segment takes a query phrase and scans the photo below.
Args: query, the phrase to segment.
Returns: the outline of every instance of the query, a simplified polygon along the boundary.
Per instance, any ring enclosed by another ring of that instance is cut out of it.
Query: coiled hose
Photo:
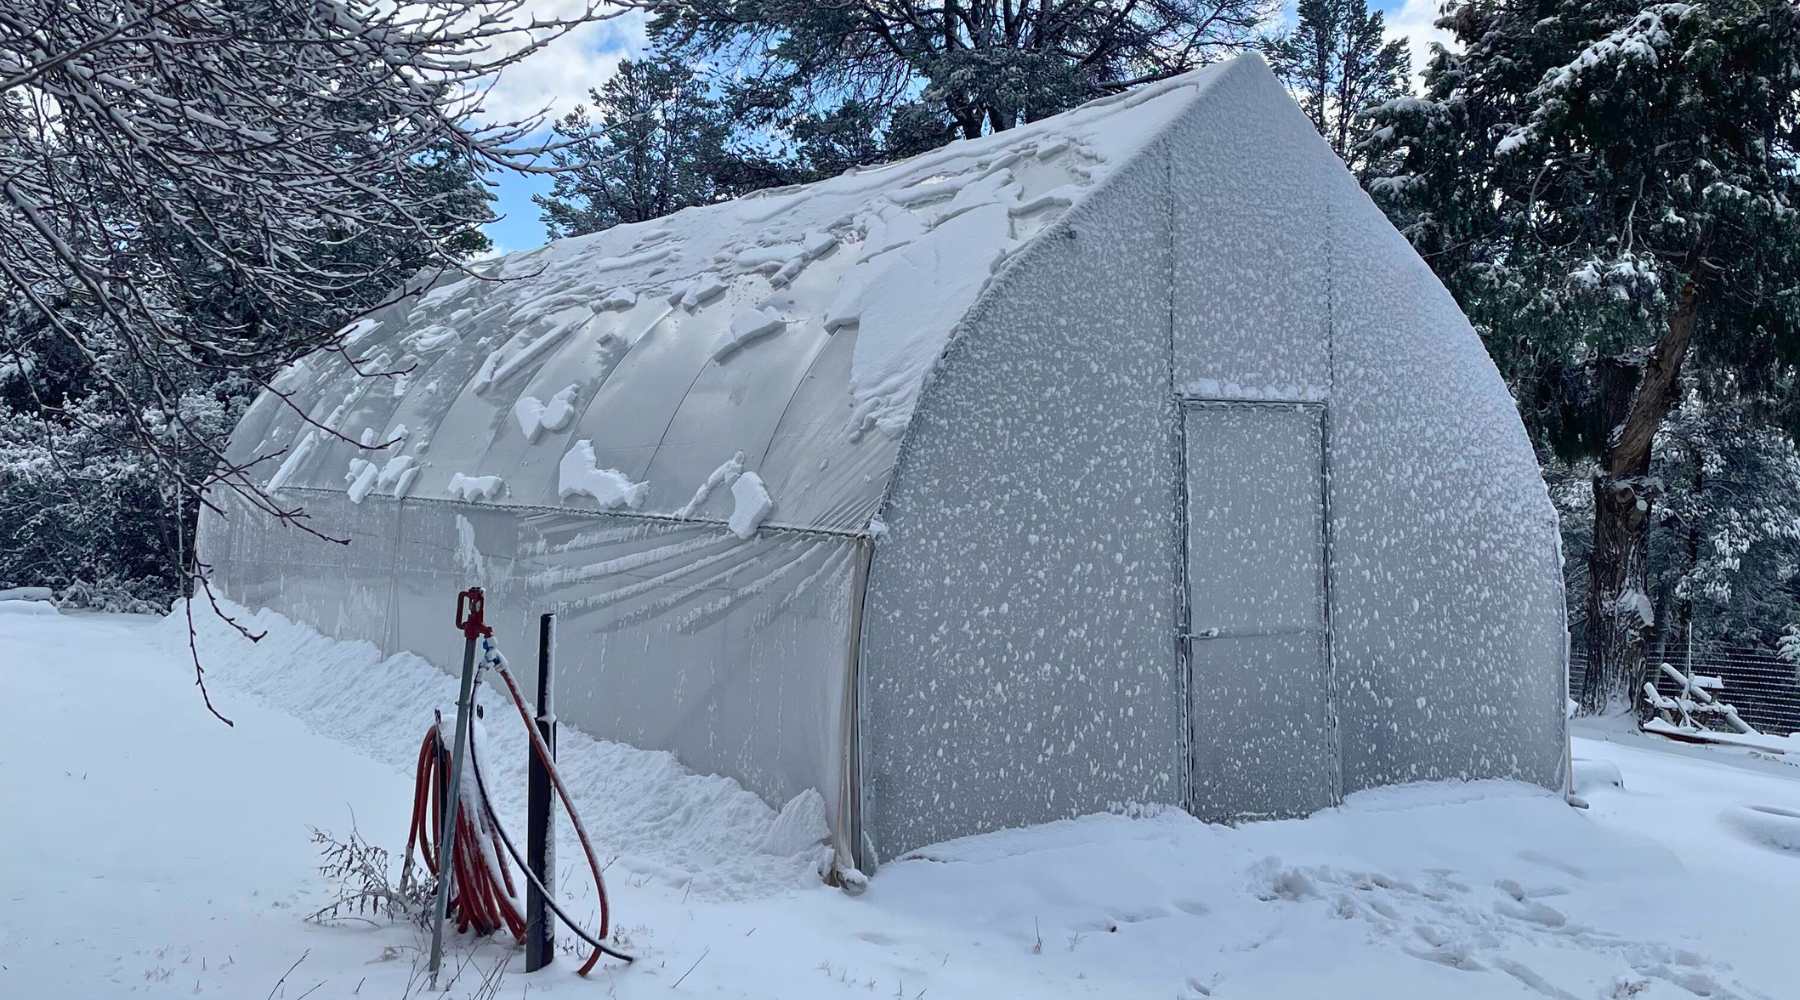
[[[537,879],[506,833],[493,808],[482,773],[472,720],[468,752],[476,780],[472,796],[465,791],[458,806],[454,855],[451,861],[453,894],[449,906],[459,932],[471,930],[484,936],[505,929],[522,943],[526,930],[510,868],[502,855],[503,850],[539,890],[551,910],[593,950],[577,973],[586,977],[603,954],[630,963],[632,957],[604,943],[610,931],[610,908],[600,866],[585,828],[549,752],[528,711],[517,683],[488,639],[485,659],[503,679],[528,733],[535,757],[543,764],[577,834],[590,869],[599,902],[599,927],[591,934],[576,923]],[[421,743],[415,771],[414,803],[405,856],[411,857],[415,844],[428,871],[439,876],[442,862],[431,838],[441,828],[447,794],[450,753],[441,712],[436,714]]]

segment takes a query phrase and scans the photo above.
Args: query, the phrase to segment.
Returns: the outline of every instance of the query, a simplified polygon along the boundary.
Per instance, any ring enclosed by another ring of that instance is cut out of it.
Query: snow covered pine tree
[[[1584,639],[1590,663],[1579,698],[1583,712],[1622,710],[1635,700],[1651,628],[1646,539],[1659,487],[1650,475],[1653,444],[1665,418],[1681,398],[1681,375],[1730,372],[1740,392],[1755,393],[1789,378],[1800,343],[1800,12],[1793,0],[1734,0],[1704,4],[1543,1],[1519,4],[1461,3],[1438,22],[1455,33],[1460,51],[1435,49],[1422,98],[1397,98],[1378,110],[1367,153],[1377,165],[1367,186],[1460,300],[1531,412],[1533,379],[1572,376],[1587,380],[1576,436],[1593,462],[1593,533]]]

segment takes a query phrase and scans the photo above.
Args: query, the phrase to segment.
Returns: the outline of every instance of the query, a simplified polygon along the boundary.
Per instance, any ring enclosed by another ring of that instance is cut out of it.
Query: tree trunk
[[[1601,411],[1610,431],[1593,483],[1594,521],[1585,634],[1588,664],[1578,702],[1583,715],[1629,710],[1641,699],[1646,635],[1653,623],[1648,593],[1648,529],[1654,497],[1649,478],[1654,437],[1679,397],[1679,373],[1691,341],[1699,304],[1697,292],[1691,282],[1684,286],[1666,331],[1641,366],[1610,359],[1602,364],[1600,376]]]

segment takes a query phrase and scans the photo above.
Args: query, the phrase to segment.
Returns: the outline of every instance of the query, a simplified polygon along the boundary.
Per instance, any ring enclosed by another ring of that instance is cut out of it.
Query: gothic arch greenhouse
[[[277,383],[318,424],[386,450],[368,451],[321,432],[272,395],[257,401],[233,438],[236,458],[278,451],[268,485],[353,545],[332,545],[245,513],[204,518],[201,549],[227,595],[346,636],[451,662],[450,597],[481,583],[503,643],[526,650],[539,611],[561,615],[559,716],[594,736],[671,752],[692,769],[729,775],[776,806],[817,793],[840,860],[862,866],[959,835],[1139,803],[1181,804],[1208,820],[1301,815],[1373,786],[1424,779],[1506,777],[1560,788],[1565,774],[1564,627],[1556,521],[1520,421],[1500,377],[1454,302],[1310,126],[1260,59],[1249,56],[916,158],[573,239],[486,265],[502,282],[452,274],[353,326],[350,349],[405,378],[359,378],[329,355],[295,365]]]

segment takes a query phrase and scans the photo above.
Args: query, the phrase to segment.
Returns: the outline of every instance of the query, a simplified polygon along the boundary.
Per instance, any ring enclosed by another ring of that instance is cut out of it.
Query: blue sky
[[[549,107],[554,115],[566,111],[606,80],[620,59],[641,51],[645,43],[642,19],[636,14],[586,27],[563,38],[508,73],[489,101],[490,110],[501,116],[519,117]],[[501,254],[532,249],[546,242],[546,233],[531,195],[548,192],[552,183],[547,176],[506,173],[494,176],[494,209],[503,218],[486,226],[486,232]],[[1412,43],[1416,65],[1423,52],[1425,40],[1435,34],[1430,27],[1439,0],[1371,0],[1371,6],[1385,12],[1391,34],[1407,36]],[[567,0],[535,0],[529,6],[545,8],[539,13],[554,13]]]

